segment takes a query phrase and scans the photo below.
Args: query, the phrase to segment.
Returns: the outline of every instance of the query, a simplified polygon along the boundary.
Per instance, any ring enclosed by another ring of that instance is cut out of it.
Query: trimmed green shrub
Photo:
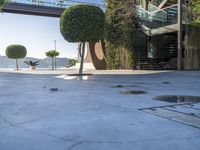
[[[56,57],[59,56],[59,52],[58,52],[54,50],[49,50],[51,51],[48,51],[45,53],[47,57],[51,57],[52,61],[52,70],[54,70],[54,65],[56,69]]]
[[[22,59],[23,58],[27,55],[27,51],[25,47],[21,45],[17,45],[19,44],[15,45],[11,45],[7,47],[5,52],[7,57],[11,59],[16,59],[16,68],[18,71],[18,59]]]
[[[88,42],[97,42],[103,38],[104,32],[105,15],[102,9],[96,6],[79,4],[81,5],[72,6],[66,9],[63,13],[60,20],[60,29],[61,33],[65,40],[69,42],[80,42],[79,52],[81,59],[81,65],[79,70],[79,74],[82,74],[85,49],[85,43]]]

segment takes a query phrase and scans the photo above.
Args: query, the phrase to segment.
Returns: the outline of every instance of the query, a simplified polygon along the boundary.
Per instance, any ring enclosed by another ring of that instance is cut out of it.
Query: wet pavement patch
[[[68,74],[68,76],[90,76],[94,74],[85,73],[83,74]]]
[[[141,94],[146,94],[148,92],[144,91],[132,90],[128,91],[125,91],[119,92],[120,94],[127,95],[136,94],[134,95]]]
[[[196,103],[200,103],[200,96],[194,96],[180,95],[162,95],[164,96],[159,96],[154,98],[154,100],[165,101],[165,102],[178,103],[183,103],[187,102]]]
[[[135,85],[114,85],[116,86],[112,86],[112,88],[119,88],[132,87],[139,87]]]
[[[170,82],[164,81],[163,84],[170,84]]]
[[[59,91],[58,90],[58,88],[50,88],[50,91],[55,92]]]

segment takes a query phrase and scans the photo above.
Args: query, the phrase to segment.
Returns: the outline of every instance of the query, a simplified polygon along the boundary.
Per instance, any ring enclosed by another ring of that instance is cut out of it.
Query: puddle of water
[[[165,102],[178,103],[190,102],[193,103],[199,103],[200,101],[200,96],[188,96],[184,95],[186,96],[182,95],[178,96],[176,95],[162,95],[164,96],[159,96],[154,98],[154,100],[165,101]]]
[[[112,88],[118,88],[131,87],[137,87],[139,86],[131,85],[115,85],[117,86],[112,86]]]
[[[129,91],[118,92],[121,94],[128,95],[133,94],[137,94],[135,95],[140,94],[146,94],[148,92],[143,91],[131,90]]]
[[[75,80],[73,79],[78,80],[88,80],[88,77],[90,77],[85,75],[83,76],[75,76],[69,75],[71,76],[67,75],[62,75],[54,77],[57,78],[67,80]]]

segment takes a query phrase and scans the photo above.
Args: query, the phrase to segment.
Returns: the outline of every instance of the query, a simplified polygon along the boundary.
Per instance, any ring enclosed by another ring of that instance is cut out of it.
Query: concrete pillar
[[[178,70],[182,70],[183,68],[183,66],[182,55],[183,57],[182,52],[182,0],[178,0],[178,41],[177,39],[178,43],[177,42],[178,46],[178,49],[177,54],[178,52],[177,66]]]

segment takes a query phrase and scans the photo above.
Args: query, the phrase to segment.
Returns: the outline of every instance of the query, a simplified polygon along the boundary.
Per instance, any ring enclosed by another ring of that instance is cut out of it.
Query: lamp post
[[[56,40],[52,41],[54,42],[54,48],[56,52]],[[56,55],[54,59],[55,59],[55,70],[56,68]]]
[[[178,47],[178,53],[177,66],[178,70],[182,70],[183,69],[182,58],[182,0],[178,0],[178,43],[177,41]]]

